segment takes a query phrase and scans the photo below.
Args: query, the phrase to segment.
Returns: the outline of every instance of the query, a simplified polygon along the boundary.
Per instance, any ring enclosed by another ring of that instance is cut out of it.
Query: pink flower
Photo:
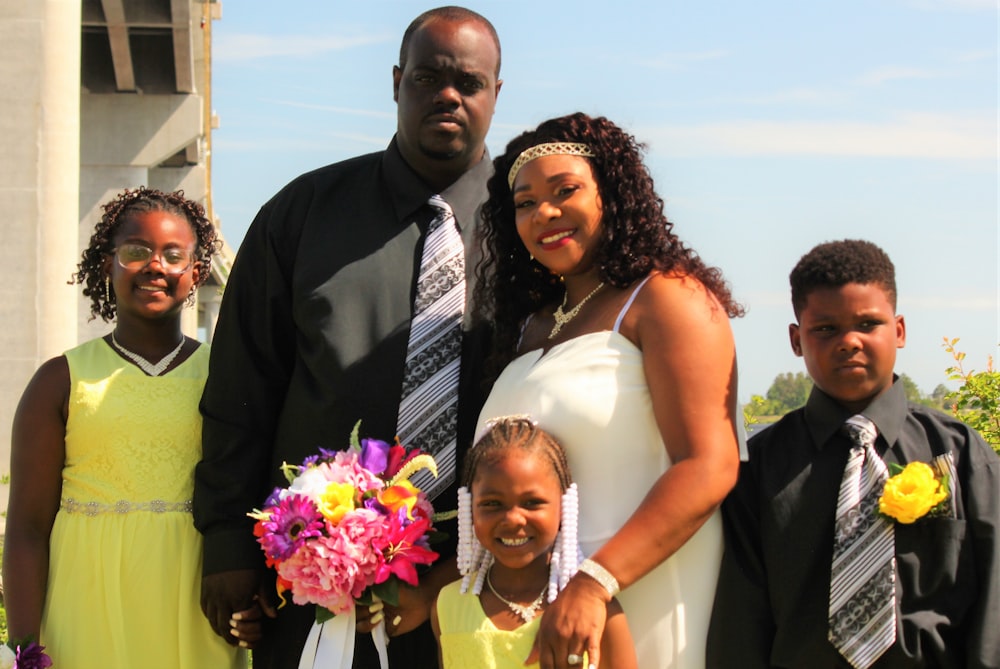
[[[383,516],[366,509],[358,509],[345,515],[337,526],[326,525],[329,536],[317,537],[303,545],[302,549],[277,566],[279,575],[291,584],[292,599],[298,604],[316,604],[336,614],[349,611],[354,605],[354,599],[361,596],[365,589],[374,582],[375,575],[383,559],[382,554],[373,548],[373,543],[383,532]]]

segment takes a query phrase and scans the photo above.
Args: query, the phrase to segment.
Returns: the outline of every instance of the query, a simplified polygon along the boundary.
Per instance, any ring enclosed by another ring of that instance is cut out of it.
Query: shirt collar
[[[484,156],[479,162],[468,170],[456,181],[440,193],[433,192],[408,165],[398,149],[395,135],[383,155],[382,164],[383,175],[389,190],[397,220],[401,223],[410,218],[416,211],[425,206],[432,195],[438,194],[451,206],[460,229],[473,224],[476,212],[484,197],[486,180],[492,175],[493,167],[488,150],[484,149]]]
[[[860,413],[874,422],[880,435],[889,446],[896,443],[906,416],[907,401],[903,383],[895,374],[892,386],[878,396]],[[806,423],[815,444],[821,449],[838,431],[846,420],[857,412],[850,411],[820,389],[814,386],[805,408]]]

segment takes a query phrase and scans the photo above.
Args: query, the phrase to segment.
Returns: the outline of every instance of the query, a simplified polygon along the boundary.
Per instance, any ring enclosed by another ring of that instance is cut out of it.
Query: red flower
[[[439,555],[427,547],[425,533],[430,529],[431,521],[425,518],[412,521],[407,519],[405,506],[396,513],[389,516],[390,523],[389,531],[376,543],[376,547],[384,554],[384,563],[380,565],[376,573],[375,583],[385,582],[392,574],[414,587],[418,584],[418,576],[415,565],[420,564],[431,564]]]

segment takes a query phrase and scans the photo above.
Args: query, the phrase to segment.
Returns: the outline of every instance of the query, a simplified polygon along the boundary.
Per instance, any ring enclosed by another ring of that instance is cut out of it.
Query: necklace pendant
[[[604,285],[603,280],[585,297],[574,307],[567,312],[564,311],[568,298],[568,291],[564,296],[563,303],[552,313],[554,324],[547,338],[551,340],[561,331],[562,327],[576,317],[586,302],[592,298]]]

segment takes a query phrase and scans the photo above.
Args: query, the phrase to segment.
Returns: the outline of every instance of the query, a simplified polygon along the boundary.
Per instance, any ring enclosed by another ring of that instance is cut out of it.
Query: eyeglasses
[[[151,263],[155,256],[158,260],[163,272],[170,275],[177,275],[185,273],[194,264],[194,251],[178,248],[168,248],[156,256],[152,249],[144,245],[135,243],[126,243],[117,247],[114,252],[118,263],[122,268],[136,271],[141,270]]]

